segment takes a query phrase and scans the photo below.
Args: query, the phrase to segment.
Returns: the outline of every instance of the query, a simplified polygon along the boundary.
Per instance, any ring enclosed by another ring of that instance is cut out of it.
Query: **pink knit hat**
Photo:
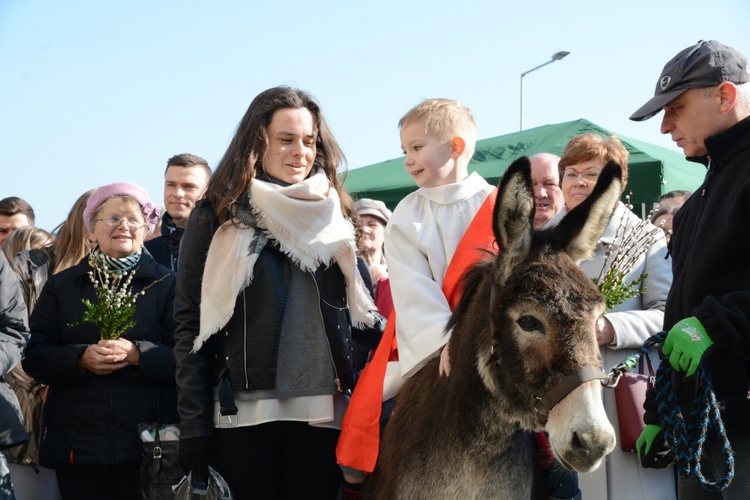
[[[83,214],[84,223],[90,232],[93,230],[93,218],[96,211],[100,206],[110,198],[114,196],[129,196],[135,199],[139,204],[146,221],[148,233],[151,233],[155,227],[159,219],[159,214],[158,210],[154,205],[145,189],[135,184],[124,182],[118,182],[100,187],[90,196]]]

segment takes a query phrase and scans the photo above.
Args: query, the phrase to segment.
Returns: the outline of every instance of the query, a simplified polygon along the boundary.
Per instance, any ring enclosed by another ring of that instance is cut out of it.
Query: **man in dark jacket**
[[[202,198],[211,175],[211,169],[203,158],[190,154],[180,154],[169,158],[165,172],[164,201],[166,212],[163,216],[161,227],[161,236],[146,241],[145,246],[157,262],[176,272],[179,253],[179,246],[189,217],[197,201]]]
[[[704,362],[711,378],[734,454],[735,472],[732,482],[723,492],[723,498],[746,498],[750,489],[750,255],[747,250],[750,244],[750,88],[747,59],[736,50],[715,41],[701,41],[679,53],[667,63],[657,83],[655,96],[631,116],[631,120],[644,121],[664,109],[661,132],[670,135],[690,160],[704,163],[708,169],[705,181],[675,216],[671,244],[674,280],[666,303],[664,326],[668,333],[663,349],[677,375],[673,377],[683,415],[689,415],[694,395],[695,371]],[[638,442],[639,455],[644,466],[653,466],[664,437],[657,417],[648,410],[645,418],[647,426]],[[714,429],[709,429],[709,436],[703,451],[702,471],[708,480],[719,481],[726,473],[727,463],[721,449],[721,442]],[[706,498],[707,492],[696,478],[679,477],[679,499]]]
[[[21,360],[23,349],[29,337],[26,306],[16,279],[4,254],[0,253],[0,301],[0,373],[4,377]],[[0,378],[0,450],[14,446],[27,441],[28,437],[22,418],[19,402],[15,394],[3,378]],[[5,498],[12,498],[12,488],[7,464],[4,456],[0,452],[0,497]]]

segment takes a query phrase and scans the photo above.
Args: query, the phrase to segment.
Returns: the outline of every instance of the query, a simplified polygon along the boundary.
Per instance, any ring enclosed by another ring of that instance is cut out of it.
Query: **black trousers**
[[[275,499],[336,500],[342,472],[336,462],[335,450],[340,430],[313,427],[304,422],[272,422],[255,426],[220,429],[215,430],[215,446],[211,464],[226,480],[237,500]]]
[[[63,500],[139,500],[138,484],[140,463],[135,462],[116,465],[70,465],[60,466],[55,469],[59,489]]]

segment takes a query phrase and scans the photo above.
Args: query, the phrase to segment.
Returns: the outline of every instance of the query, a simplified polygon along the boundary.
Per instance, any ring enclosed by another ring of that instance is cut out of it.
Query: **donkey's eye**
[[[517,320],[517,324],[525,331],[530,332],[536,330],[541,330],[541,325],[539,321],[533,316],[526,315],[521,317]]]

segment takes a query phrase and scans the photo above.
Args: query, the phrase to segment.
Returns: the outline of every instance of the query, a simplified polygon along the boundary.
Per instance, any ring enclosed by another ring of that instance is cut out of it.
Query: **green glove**
[[[669,332],[666,338],[663,348],[663,352],[670,356],[670,363],[674,370],[686,372],[688,377],[693,375],[697,369],[705,352],[713,343],[703,326],[697,318],[693,317],[689,317],[682,320],[675,325]]]
[[[649,424],[643,430],[636,443],[636,448],[642,467],[646,468],[661,469],[666,467],[672,463],[674,456],[666,445],[662,426]]]

